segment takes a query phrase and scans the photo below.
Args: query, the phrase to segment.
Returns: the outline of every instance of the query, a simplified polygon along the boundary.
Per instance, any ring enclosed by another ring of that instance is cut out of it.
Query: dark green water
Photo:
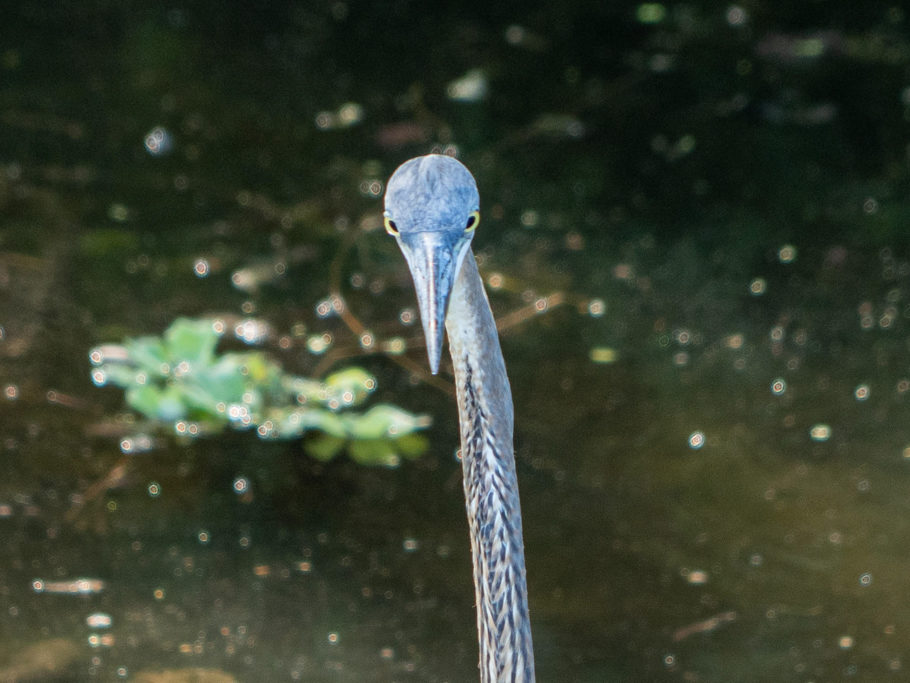
[[[442,3],[177,3],[13,2],[0,25],[0,562],[0,671],[33,644],[55,639],[70,680],[119,680],[153,668],[216,667],[242,680],[465,681],[475,679],[476,647],[469,547],[462,498],[454,401],[445,386],[424,382],[422,349],[413,347],[406,367],[379,353],[366,354],[343,320],[319,317],[317,306],[337,284],[358,321],[382,339],[416,334],[397,319],[415,301],[403,259],[381,229],[381,185],[401,160],[451,145],[479,179],[484,218],[475,241],[484,273],[506,283],[491,296],[515,393],[517,444],[538,677],[543,681],[874,681],[910,679],[910,238],[910,18],[897,3]],[[394,469],[367,469],[345,459],[317,465],[295,444],[266,443],[242,432],[181,444],[162,435],[151,452],[124,457],[109,421],[124,409],[120,391],[92,386],[88,350],[97,344],[162,331],[178,316],[256,316],[275,330],[266,347],[291,371],[311,375],[356,362],[378,375],[378,398],[436,416],[428,455]],[[93,595],[61,595],[33,587],[83,577],[105,582]],[[328,353],[309,353],[306,337],[331,333]],[[99,612],[112,617],[109,629],[90,628],[85,618]],[[534,316],[534,302],[551,294],[551,308]],[[234,492],[238,477],[250,483],[246,496]]]

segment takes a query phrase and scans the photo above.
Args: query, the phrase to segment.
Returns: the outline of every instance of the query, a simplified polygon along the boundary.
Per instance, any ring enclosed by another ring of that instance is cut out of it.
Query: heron
[[[479,646],[480,681],[534,681],[534,662],[528,602],[521,515],[513,445],[514,416],[511,392],[494,319],[470,244],[480,221],[478,189],[474,177],[462,163],[448,155],[432,154],[411,159],[398,167],[389,180],[384,199],[384,226],[396,240],[406,260],[415,286],[431,372],[438,374],[444,335],[447,331],[456,387],[465,498],[472,551]]]

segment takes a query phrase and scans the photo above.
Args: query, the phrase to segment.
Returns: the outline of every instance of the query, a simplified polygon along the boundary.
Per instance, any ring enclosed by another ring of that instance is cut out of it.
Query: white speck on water
[[[394,355],[399,355],[405,352],[407,348],[406,341],[401,337],[392,337],[383,342],[381,346],[382,350],[386,353]]]
[[[822,442],[826,441],[830,438],[832,431],[829,425],[821,423],[813,425],[810,430],[810,437],[813,441]]]
[[[246,318],[239,322],[234,329],[234,334],[237,339],[249,345],[255,345],[260,344],[267,340],[271,333],[271,329],[267,322],[253,318]]]
[[[415,310],[412,308],[405,308],[400,312],[399,317],[400,322],[405,325],[412,325],[416,322],[417,318]]]
[[[146,134],[144,144],[147,152],[153,156],[161,156],[167,154],[171,149],[173,145],[173,140],[169,131],[165,128],[161,126],[157,126]]]
[[[615,362],[618,358],[618,354],[615,349],[608,347],[593,347],[589,353],[589,357],[592,362],[599,364],[610,364]]]
[[[527,228],[531,228],[537,225],[539,221],[539,215],[537,211],[533,209],[527,209],[520,215],[520,221],[523,226]]]
[[[120,203],[112,203],[108,209],[108,217],[115,222],[124,222],[130,218],[130,211],[128,207]]]
[[[316,355],[322,354],[330,348],[334,337],[329,333],[327,332],[320,335],[319,334],[315,334],[307,338],[306,344],[309,351]]]
[[[125,454],[137,454],[150,451],[154,447],[154,443],[151,437],[145,434],[139,434],[123,438],[120,443],[121,452]]]
[[[730,26],[741,26],[748,23],[749,16],[747,11],[742,7],[738,5],[731,5],[727,8],[726,15],[726,20]]]
[[[692,570],[684,573],[686,581],[690,584],[695,585],[703,585],[708,582],[709,576],[707,572],[700,570]]]
[[[446,90],[447,97],[453,101],[466,102],[475,102],[483,99],[488,94],[488,82],[485,73],[480,69],[471,69],[461,77],[452,81],[447,85]]]
[[[86,618],[86,624],[91,628],[109,628],[112,624],[112,617],[108,614],[100,612],[90,614]]]
[[[797,250],[795,246],[788,244],[781,246],[778,252],[778,259],[780,263],[788,264],[796,260]]]
[[[352,126],[362,121],[364,117],[364,109],[359,103],[349,102],[340,106],[337,112],[337,119],[340,126],[345,127]]]
[[[661,22],[666,17],[667,11],[665,6],[661,3],[653,2],[639,4],[636,10],[636,19],[643,24],[656,24]]]

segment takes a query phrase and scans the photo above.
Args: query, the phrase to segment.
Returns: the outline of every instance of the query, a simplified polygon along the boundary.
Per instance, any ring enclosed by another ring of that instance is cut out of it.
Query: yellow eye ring
[[[384,226],[387,233],[393,236],[399,236],[399,231],[395,223],[388,215],[384,215]]]
[[[479,211],[475,210],[470,213],[466,223],[465,232],[469,233],[474,231],[478,225],[480,221],[480,215]]]

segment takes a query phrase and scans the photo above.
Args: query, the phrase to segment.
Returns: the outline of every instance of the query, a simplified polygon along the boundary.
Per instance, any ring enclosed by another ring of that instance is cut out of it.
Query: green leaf
[[[128,340],[126,344],[129,355],[129,360],[151,377],[161,377],[167,374],[164,369],[170,365],[166,349],[160,338],[152,337],[142,337]]]
[[[351,367],[331,375],[324,381],[285,374],[283,368],[262,351],[248,351],[216,355],[218,336],[211,320],[177,319],[161,337],[141,337],[128,340],[123,347],[108,345],[98,347],[100,355],[93,353],[107,382],[123,387],[127,404],[142,415],[172,428],[175,421],[187,419],[204,426],[208,434],[228,427],[257,428],[264,438],[296,439],[312,431],[321,432],[306,439],[304,449],[320,460],[335,458],[347,445],[351,459],[366,465],[397,466],[402,457],[413,458],[426,450],[427,441],[413,433],[430,425],[430,420],[388,404],[379,404],[363,414],[341,410],[361,403],[375,388],[375,378],[361,368]],[[110,352],[110,358],[104,358],[103,350]]]
[[[223,394],[211,391],[212,387],[204,384],[190,383],[181,383],[179,387],[181,400],[189,412],[198,417],[206,417],[221,420],[227,419],[224,412],[218,410],[218,404],[222,402],[220,398]],[[229,402],[223,402],[226,406]]]
[[[328,399],[338,401],[340,407],[359,405],[375,388],[376,384],[374,377],[361,368],[357,367],[350,367],[326,377],[325,384]]]
[[[181,399],[179,388],[171,386],[163,388],[153,385],[145,384],[132,387],[126,391],[126,400],[132,408],[152,419],[170,422],[186,416],[186,410]]]
[[[306,425],[306,429],[318,429],[329,435],[344,439],[348,438],[349,432],[345,420],[341,417],[329,411],[316,408],[313,408],[301,411],[301,422]]]
[[[352,440],[348,446],[348,451],[352,459],[359,464],[368,465],[379,465],[393,468],[401,463],[392,442],[382,439]]]
[[[291,375],[283,375],[281,378],[281,386],[286,393],[293,396],[296,401],[300,397],[306,401],[323,402],[326,397],[326,391],[324,383],[311,379],[303,377]]]
[[[421,434],[417,433],[412,433],[394,440],[394,447],[399,454],[408,459],[415,459],[425,453],[429,447],[429,440]]]
[[[350,416],[350,433],[353,438],[364,439],[395,438],[406,435],[414,431],[428,427],[430,423],[429,417],[415,415],[389,404],[379,404],[360,416]]]
[[[219,337],[214,328],[211,320],[179,318],[163,333],[169,358],[174,365],[184,361],[189,363],[192,371],[209,365],[212,361]]]
[[[129,387],[137,383],[137,371],[134,366],[117,363],[102,364],[99,369],[104,373],[107,383],[116,385],[125,388]]]
[[[318,430],[337,438],[344,440],[348,439],[348,431],[344,420],[339,416],[329,411],[317,408],[288,407],[276,408],[272,407],[267,410],[263,416],[263,420],[272,420],[280,438],[291,438],[302,435],[310,430]]]
[[[151,419],[157,419],[157,414],[158,406],[162,392],[160,388],[153,385],[146,384],[142,385],[134,385],[127,389],[125,397],[128,405],[133,409],[141,413]]]
[[[193,382],[203,387],[206,391],[216,398],[216,402],[233,403],[240,402],[249,382],[244,373],[244,361],[241,354],[227,354],[218,358],[215,364],[203,369],[193,377]]]
[[[304,448],[307,453],[316,459],[325,462],[331,460],[340,453],[347,441],[343,438],[333,436],[326,434],[320,434],[307,439],[304,443]]]
[[[280,386],[281,367],[269,359],[267,355],[261,352],[226,353],[222,358],[226,361],[232,361],[236,368],[237,372],[241,373],[248,381],[258,385],[273,384],[277,387]]]

